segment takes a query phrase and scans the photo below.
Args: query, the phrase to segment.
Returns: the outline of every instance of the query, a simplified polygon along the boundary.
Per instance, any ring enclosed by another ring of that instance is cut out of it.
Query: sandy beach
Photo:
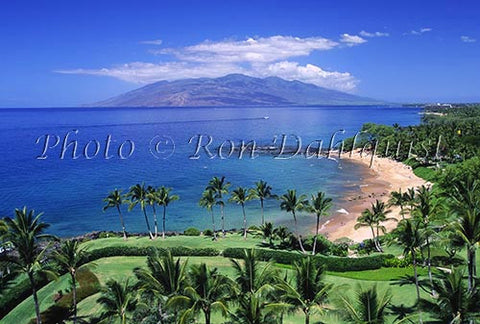
[[[333,241],[337,239],[346,237],[356,242],[358,242],[371,237],[371,232],[369,228],[362,228],[355,230],[356,219],[360,216],[363,210],[370,207],[373,202],[377,199],[387,202],[389,198],[390,192],[401,189],[403,193],[409,188],[414,187],[418,187],[426,183],[424,180],[416,176],[410,167],[399,162],[386,158],[374,157],[372,167],[370,168],[371,155],[364,154],[362,158],[359,152],[355,152],[350,158],[349,153],[342,154],[342,159],[361,164],[365,167],[365,171],[364,178],[358,189],[351,193],[346,195],[342,200],[341,207],[333,212],[331,217],[323,223],[322,228],[320,232]],[[389,216],[400,220],[401,218],[399,207],[392,207]],[[396,222],[390,221],[383,224],[389,231],[396,227]]]

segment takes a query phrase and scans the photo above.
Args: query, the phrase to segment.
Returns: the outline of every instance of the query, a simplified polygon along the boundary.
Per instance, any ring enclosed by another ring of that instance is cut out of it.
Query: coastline
[[[357,189],[346,194],[341,201],[339,209],[334,211],[329,218],[322,223],[320,233],[326,236],[329,240],[334,241],[341,238],[348,238],[356,242],[360,242],[371,237],[371,230],[367,228],[354,229],[357,219],[366,208],[370,208],[371,204],[377,199],[386,202],[389,198],[391,192],[401,189],[403,193],[409,188],[414,187],[418,187],[427,183],[426,181],[416,176],[410,167],[400,162],[387,158],[375,157],[373,161],[372,168],[369,168],[371,158],[371,154],[365,154],[361,158],[359,152],[354,152],[351,158],[347,152],[342,155],[342,159],[360,165],[365,169],[363,173],[363,178]],[[388,217],[392,217],[401,220],[400,207],[392,207]],[[393,221],[388,221],[383,224],[389,232],[396,227],[397,222]]]

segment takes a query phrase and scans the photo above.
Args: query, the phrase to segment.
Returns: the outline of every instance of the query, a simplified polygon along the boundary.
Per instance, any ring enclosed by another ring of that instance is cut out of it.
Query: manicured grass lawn
[[[201,236],[175,236],[167,237],[164,241],[161,237],[151,241],[148,237],[129,237],[127,241],[125,241],[119,237],[99,239],[86,242],[82,245],[89,249],[97,249],[114,246],[128,246],[145,247],[152,246],[165,248],[182,246],[192,248],[215,248],[221,250],[234,247],[245,248],[259,247],[263,239],[250,236],[245,241],[240,234],[227,234],[226,239],[222,238],[220,233],[218,241],[213,241],[211,237]]]
[[[409,274],[411,269],[384,268],[376,270],[362,271],[341,273],[333,272],[328,273],[325,280],[335,285],[334,291],[336,295],[341,294],[350,295],[353,289],[358,285],[366,286],[375,284],[381,289],[391,289],[393,295],[393,302],[397,304],[412,305],[415,301],[415,291],[412,285],[402,287],[391,286],[389,281],[405,274]],[[146,266],[146,257],[110,257],[95,261],[93,265],[89,265],[103,285],[110,279],[122,281],[129,277],[134,281],[133,268]],[[25,323],[34,316],[33,301],[31,297],[18,306],[3,319],[0,323]],[[217,267],[220,272],[228,276],[233,276],[234,273],[229,259],[221,257],[188,257],[181,260],[188,260],[189,264],[197,264],[204,262],[211,267]],[[58,280],[51,283],[42,289],[39,293],[43,310],[53,304],[53,296],[57,291],[68,287],[68,278],[64,276]],[[79,316],[97,315],[101,312],[101,308],[96,302],[100,294],[96,294],[87,298],[79,303]],[[299,314],[287,316],[284,323],[303,323],[303,317]],[[215,314],[215,324],[224,322],[219,314]],[[283,274],[286,270],[291,276],[291,270],[284,266],[278,268]]]
[[[391,281],[408,274],[413,274],[413,270],[409,268],[383,268],[377,270],[342,272],[328,272],[325,280],[334,284],[334,295],[351,295],[354,287],[358,285],[366,286],[377,285],[380,290],[390,289],[393,294],[393,304],[413,305],[415,301],[415,290],[413,284],[401,287],[389,285]],[[179,236],[169,237],[164,240],[160,238],[152,241],[146,237],[131,237],[126,241],[118,237],[94,240],[82,244],[90,250],[106,247],[117,246],[133,246],[144,247],[149,246],[168,247],[213,248],[220,250],[231,247],[255,248],[262,246],[260,238],[249,237],[246,241],[238,234],[228,234],[226,239],[221,238],[216,242],[209,237],[199,236]],[[88,265],[98,278],[102,286],[110,279],[121,281],[129,277],[134,281],[133,269],[146,266],[146,257],[120,256],[100,259]],[[31,297],[21,303],[4,318],[0,323],[27,323],[34,315],[33,298]],[[53,304],[53,297],[57,291],[69,289],[69,280],[68,276],[63,276],[40,290],[39,295],[42,311],[46,309]],[[189,264],[196,264],[204,262],[211,267],[217,267],[222,274],[232,277],[234,273],[230,259],[219,256],[220,257],[181,257],[182,261],[188,259]],[[100,294],[96,294],[87,298],[79,303],[79,316],[98,315],[101,311],[101,307],[96,302]],[[295,314],[285,317],[285,323],[303,323],[303,314]],[[291,276],[291,266],[278,264],[276,266],[282,274],[286,272]],[[397,255],[401,254],[401,249],[394,245],[386,248],[386,252]],[[223,320],[219,314],[215,314],[213,322],[222,324]],[[419,269],[420,275],[426,276],[426,269]]]
[[[329,275],[346,278],[368,281],[390,281],[398,279],[401,277],[406,275],[413,276],[414,272],[412,267],[407,268],[383,268],[372,270],[360,271],[338,272],[328,272]],[[427,276],[428,272],[426,268],[418,268],[418,274],[421,276]]]
[[[21,324],[28,323],[29,320],[35,316],[34,304],[32,295],[16,307],[1,320],[0,323],[5,324]],[[40,304],[40,310],[43,311],[49,307],[54,304],[53,296],[60,290],[64,291],[70,286],[69,281],[69,275],[65,275],[52,282],[51,282],[40,290],[38,293],[38,296]]]

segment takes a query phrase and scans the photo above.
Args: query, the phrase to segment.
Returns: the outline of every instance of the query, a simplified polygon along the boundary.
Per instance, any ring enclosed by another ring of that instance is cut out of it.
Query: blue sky
[[[2,3],[0,13],[0,107],[72,106],[98,101],[158,80],[205,76],[213,77],[236,72],[262,77],[274,75],[289,79],[296,79],[375,98],[398,102],[435,101],[480,101],[480,3],[476,1],[188,1],[85,1],[6,1]]]

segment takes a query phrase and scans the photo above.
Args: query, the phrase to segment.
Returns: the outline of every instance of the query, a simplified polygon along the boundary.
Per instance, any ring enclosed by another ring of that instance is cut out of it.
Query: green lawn
[[[398,279],[401,277],[406,275],[413,276],[414,272],[412,267],[407,268],[384,268],[372,270],[362,271],[336,272],[328,272],[328,274],[333,276],[366,281],[390,281]],[[421,276],[427,276],[428,272],[426,268],[418,268],[418,274]]]
[[[347,295],[351,294],[352,288],[358,285],[371,285],[375,284],[381,289],[391,289],[394,294],[393,302],[399,304],[412,305],[415,300],[415,291],[413,286],[409,286],[399,287],[390,285],[389,281],[410,273],[411,269],[384,268],[376,270],[362,271],[344,273],[328,272],[325,280],[335,285],[334,291],[337,295],[339,293]],[[108,279],[123,280],[130,277],[133,281],[133,268],[145,266],[146,257],[110,257],[95,261],[93,266],[89,265],[100,281],[103,285]],[[0,323],[25,323],[34,316],[33,301],[31,297],[18,306],[3,319]],[[196,264],[204,262],[209,266],[218,268],[221,273],[229,276],[233,276],[233,270],[229,259],[221,257],[189,257],[180,259],[184,260],[188,259],[189,264]],[[60,289],[66,289],[68,286],[68,279],[65,275],[58,280],[53,282],[40,290],[41,309],[43,310],[53,304],[53,295]],[[96,303],[99,293],[84,300],[79,303],[79,316],[94,315],[98,315],[102,308]],[[289,316],[285,319],[285,323],[302,323],[302,319],[301,314]],[[284,266],[278,267],[281,272],[285,271],[290,272],[291,270]],[[217,313],[215,323],[220,323],[223,321]]]
[[[180,246],[192,248],[215,248],[221,250],[234,247],[241,248],[246,248],[259,247],[263,239],[250,236],[245,241],[240,234],[227,234],[225,239],[220,236],[218,241],[213,241],[211,237],[199,236],[176,236],[168,237],[164,240],[158,237],[156,240],[151,240],[147,237],[131,237],[126,241],[119,237],[100,239],[89,241],[83,244],[86,248],[93,249],[93,248],[97,249],[114,246],[127,246],[146,247],[150,246],[167,248]]]
[[[391,281],[395,280],[405,275],[412,275],[414,271],[410,268],[383,268],[377,270],[342,272],[327,272],[326,281],[334,284],[334,295],[350,295],[353,288],[359,285],[376,285],[381,289],[390,289],[393,294],[393,304],[413,305],[415,301],[415,288],[411,285],[400,287],[391,285]],[[160,238],[152,241],[146,237],[131,237],[126,241],[118,237],[94,240],[82,244],[89,249],[95,249],[114,246],[133,246],[144,247],[148,246],[167,247],[214,248],[221,250],[231,247],[240,247],[247,248],[260,247],[262,240],[258,238],[250,237],[245,241],[239,234],[228,234],[226,239],[220,239],[216,242],[209,237],[199,236],[195,237],[183,236],[168,237],[165,241]],[[100,259],[88,265],[99,280],[102,285],[110,279],[122,281],[129,277],[134,281],[133,268],[146,266],[146,257],[120,256]],[[34,315],[33,298],[31,297],[21,303],[0,321],[0,324],[21,323],[27,323]],[[64,291],[69,288],[69,281],[67,276],[63,276],[55,281],[50,283],[39,291],[39,297],[42,311],[46,309],[53,304],[53,296],[60,290]],[[231,277],[233,273],[230,260],[220,256],[218,257],[181,257],[182,261],[188,260],[189,264],[196,264],[204,262],[211,267],[217,267],[221,273]],[[100,294],[96,294],[87,298],[79,303],[79,316],[86,316],[97,315],[101,312],[101,308],[96,302]],[[285,318],[285,323],[303,323],[302,314],[294,314]],[[386,248],[386,252],[397,255],[401,254],[401,249],[397,246],[393,245]],[[291,271],[291,266],[277,264],[275,265],[282,273]],[[217,313],[214,319],[214,323],[223,323],[222,319]],[[420,275],[426,276],[426,269],[419,269]]]
[[[21,324],[28,323],[29,320],[35,316],[35,312],[34,307],[33,298],[34,297],[30,296],[16,307],[1,320],[0,323],[5,324]],[[43,311],[49,307],[54,304],[53,298],[57,291],[61,290],[65,291],[69,286],[69,275],[65,275],[50,283],[44,287],[38,292],[38,296],[40,304],[40,310]]]

